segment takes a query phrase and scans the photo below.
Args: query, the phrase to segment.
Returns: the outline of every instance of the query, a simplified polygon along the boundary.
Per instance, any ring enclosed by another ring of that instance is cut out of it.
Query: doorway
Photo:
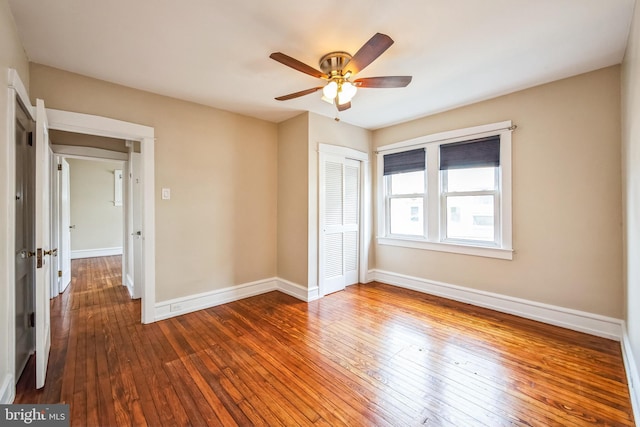
[[[70,157],[57,154],[59,169],[57,176],[61,183],[68,187],[68,198],[59,197],[58,204],[64,207],[54,227],[62,237],[59,247],[59,275],[61,280],[53,284],[54,296],[64,292],[71,279],[71,260],[109,256],[127,256],[123,253],[124,227],[124,206],[127,201],[121,198],[123,185],[122,178],[126,163],[121,161],[114,161],[106,159]],[[59,147],[56,133],[52,132],[52,140],[55,144],[54,151]]]
[[[361,267],[367,263],[362,260],[364,243],[362,228],[363,220],[363,192],[366,168],[361,166],[368,158],[367,154],[349,148],[319,144],[319,169],[319,260],[318,279],[320,296],[343,290],[345,287],[366,280],[362,275]]]
[[[155,198],[154,191],[155,187],[154,148],[155,141],[154,128],[104,117],[51,109],[47,109],[50,129],[80,134],[111,138],[120,140],[133,141],[139,149],[140,159],[139,186],[140,190],[140,230],[134,230],[129,228],[130,221],[125,221],[125,235],[140,231],[141,260],[140,277],[141,319],[142,323],[151,323],[155,321]],[[133,249],[128,246],[128,238],[124,238],[124,253],[133,253]],[[128,219],[132,212],[125,205],[125,215]],[[126,262],[123,262],[123,275],[127,272]],[[125,173],[124,179],[129,179]],[[122,282],[126,283],[126,276]]]
[[[58,170],[60,215],[56,226],[60,234],[60,274],[63,278],[58,291],[63,291],[71,276],[70,259],[88,258],[105,256],[122,255],[121,274],[123,285],[127,287],[132,299],[141,298],[142,277],[141,279],[142,263],[140,245],[131,244],[134,237],[136,242],[141,240],[140,208],[142,193],[138,191],[141,185],[140,174],[140,144],[119,139],[52,130],[51,134]]]

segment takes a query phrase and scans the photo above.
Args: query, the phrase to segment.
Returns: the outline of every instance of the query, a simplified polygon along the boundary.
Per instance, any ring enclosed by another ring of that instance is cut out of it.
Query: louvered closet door
[[[322,181],[323,189],[321,193],[322,229],[322,240],[320,259],[320,285],[324,295],[344,289],[344,287],[358,282],[359,238],[359,214],[360,162],[335,156],[325,155],[321,166],[323,174]]]

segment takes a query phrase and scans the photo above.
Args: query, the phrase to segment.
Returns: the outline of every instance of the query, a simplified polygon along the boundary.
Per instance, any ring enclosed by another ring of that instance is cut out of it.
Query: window
[[[424,236],[424,212],[426,191],[425,174],[426,167],[425,162],[425,149],[421,148],[416,150],[404,151],[384,156],[384,174],[386,178],[387,208],[389,221],[387,225],[390,234],[396,235],[417,236]]]
[[[380,148],[378,159],[378,182],[379,208],[378,242],[382,244],[511,259],[511,121],[433,135]]]

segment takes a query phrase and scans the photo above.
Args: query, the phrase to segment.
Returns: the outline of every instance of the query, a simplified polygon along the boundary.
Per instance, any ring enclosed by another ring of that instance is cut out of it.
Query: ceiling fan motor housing
[[[349,53],[341,51],[337,51],[335,52],[331,52],[325,55],[320,59],[319,64],[321,70],[330,77],[341,77],[343,76],[342,72],[345,66],[348,64],[352,57]]]

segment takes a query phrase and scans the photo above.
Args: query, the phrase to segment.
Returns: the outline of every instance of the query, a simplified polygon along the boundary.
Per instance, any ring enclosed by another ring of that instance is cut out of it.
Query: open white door
[[[59,263],[62,274],[60,288],[60,292],[64,292],[70,283],[71,279],[71,271],[70,218],[70,176],[69,165],[66,159],[62,158],[60,163],[61,167],[60,176],[60,232]]]
[[[320,160],[320,214],[321,226],[319,284],[322,295],[342,290],[347,286],[358,282],[359,250],[360,162],[335,155],[322,154]]]
[[[60,177],[57,169],[59,160],[52,150],[49,144],[49,169],[50,174],[49,185],[50,221],[50,239],[49,246],[55,248],[59,248],[60,236],[60,199],[59,195]],[[50,297],[54,299],[61,291],[61,278],[58,273],[60,270],[58,253],[52,253],[49,264],[50,280]]]
[[[125,219],[125,238],[127,243],[126,258],[125,264],[126,266],[126,274],[123,279],[132,299],[137,299],[142,297],[142,273],[143,269],[142,248],[143,244],[142,235],[142,218],[141,201],[142,197],[141,182],[141,154],[134,151],[135,144],[132,140],[129,149],[129,160],[127,166],[126,182],[127,184],[127,199],[125,205],[126,210]]]
[[[35,140],[36,148],[35,177],[35,233],[36,255],[35,292],[36,359],[36,388],[41,388],[45,385],[46,372],[51,344],[50,319],[50,258],[46,258],[46,255],[51,255],[50,245],[50,204],[49,200],[50,160],[48,126],[44,102],[37,98],[36,109],[36,136]]]

